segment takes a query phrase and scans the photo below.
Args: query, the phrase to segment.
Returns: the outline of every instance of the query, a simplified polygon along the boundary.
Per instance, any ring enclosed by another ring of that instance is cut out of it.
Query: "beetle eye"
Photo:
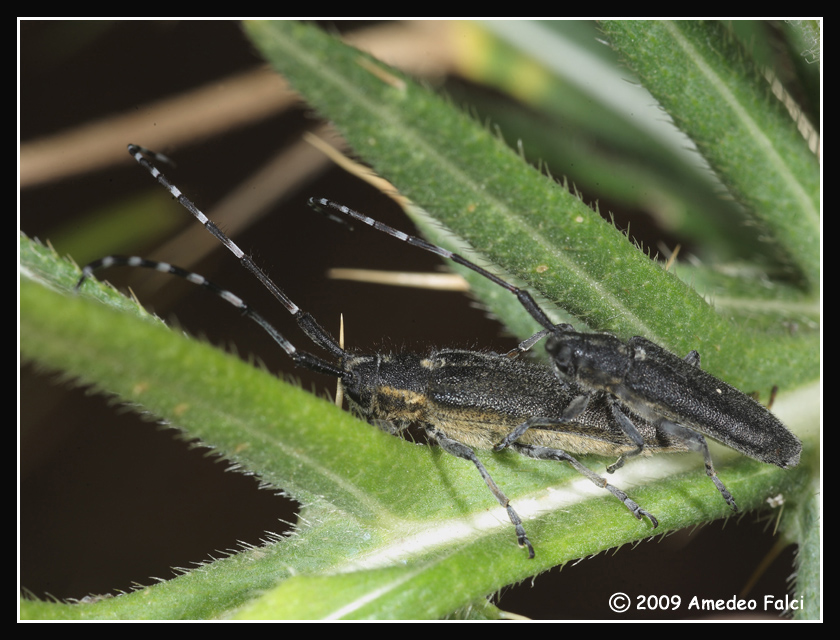
[[[548,339],[546,345],[546,349],[552,358],[553,363],[557,370],[564,374],[569,374],[573,369],[573,357],[572,350],[565,341],[553,336]]]

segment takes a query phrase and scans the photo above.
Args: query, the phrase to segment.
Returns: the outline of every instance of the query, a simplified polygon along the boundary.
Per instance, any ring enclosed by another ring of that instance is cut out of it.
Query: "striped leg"
[[[330,211],[334,211],[363,223],[406,243],[450,260],[472,270],[514,294],[529,314],[550,333],[559,328],[571,328],[570,325],[555,325],[539,306],[528,291],[519,288],[509,283],[460,255],[433,244],[421,238],[407,234],[356,211],[346,206],[324,198],[310,198],[309,202],[310,206],[332,217]]]
[[[332,336],[316,322],[312,316],[298,308],[275,283],[258,267],[254,261],[190,200],[157,169],[147,157],[161,158],[160,154],[130,143],[127,148],[131,156],[142,166],[186,209],[215,237],[230,251],[237,257],[242,265],[258,278],[261,283],[272,293],[295,318],[302,330],[319,346],[338,357],[342,357],[344,352]]]
[[[147,268],[174,275],[207,289],[239,310],[247,317],[259,325],[289,356],[299,366],[342,379],[346,377],[346,372],[330,363],[310,353],[299,351],[263,317],[255,311],[243,300],[231,292],[222,288],[198,274],[168,263],[149,260],[140,257],[108,256],[90,263],[83,268],[82,275],[76,285],[76,290],[80,289],[86,279],[99,269],[120,266]]]

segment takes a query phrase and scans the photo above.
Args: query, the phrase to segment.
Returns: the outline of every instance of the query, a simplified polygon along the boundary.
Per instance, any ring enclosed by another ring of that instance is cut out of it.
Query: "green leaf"
[[[756,340],[756,332],[720,314],[690,286],[628,242],[625,236],[595,213],[575,195],[523,162],[503,141],[443,99],[390,69],[386,70],[401,82],[389,84],[371,72],[364,56],[315,28],[296,23],[246,23],[246,28],[267,59],[341,131],[356,152],[393,183],[419,207],[478,250],[485,257],[591,327],[625,336],[642,335],[680,354],[696,348],[703,356],[703,367],[741,388],[768,389],[779,382],[780,367],[791,373],[791,385],[814,377],[818,364],[813,333],[790,335],[777,323],[771,339]],[[796,321],[807,316],[813,325],[814,299],[777,282],[782,295],[797,296]],[[755,294],[732,304],[747,306],[746,313],[756,316]],[[716,279],[716,294],[726,294],[729,286]],[[746,362],[741,354],[750,351],[756,356]],[[506,310],[492,307],[503,318]]]
[[[646,87],[659,101],[675,122],[692,140],[737,201],[753,214],[757,226],[768,233],[776,244],[785,251],[810,288],[816,288],[820,279],[819,254],[811,250],[820,243],[819,167],[817,159],[793,122],[783,103],[770,93],[770,85],[723,24],[715,22],[676,21],[608,21],[602,24],[606,34]],[[672,63],[664,67],[660,61],[668,59]]]
[[[507,453],[478,455],[515,505],[538,552],[533,561],[517,546],[513,529],[471,464],[433,448],[421,447],[387,435],[259,369],[169,329],[108,287],[88,281],[78,296],[72,290],[80,270],[22,236],[21,241],[21,354],[178,426],[236,464],[304,503],[299,529],[292,535],[208,564],[169,581],[114,598],[74,605],[22,601],[23,618],[440,618],[469,607],[491,618],[499,613],[479,605],[487,594],[558,564],[650,536],[650,525],[632,518],[623,506],[568,468]],[[374,61],[401,83],[389,83],[360,61],[365,56],[312,27],[293,23],[248,23],[246,29],[266,58],[345,133],[355,150],[431,215],[481,251],[482,255],[588,325],[627,336],[641,334],[678,352],[700,349],[705,367],[747,390],[784,384],[774,411],[804,440],[803,464],[789,472],[718,449],[713,453],[719,473],[744,510],[766,507],[765,499],[780,494],[787,500],[781,531],[806,544],[802,515],[812,509],[818,463],[819,336],[811,327],[818,319],[811,296],[779,280],[764,297],[750,290],[751,276],[715,278],[711,270],[699,272],[733,295],[725,317],[680,278],[647,257],[573,194],[527,165],[495,135],[428,90]],[[730,515],[695,455],[631,461],[613,480],[660,520],[659,534]],[[782,331],[761,320],[781,314],[809,321],[798,334]],[[522,313],[508,293],[495,291],[486,300],[500,315]],[[779,292],[788,297],[787,310],[772,304]],[[803,266],[807,262],[792,245],[789,256]],[[602,474],[603,460],[586,461]],[[750,323],[734,320],[749,315],[761,319]]]
[[[651,534],[648,524],[635,521],[620,504],[562,465],[546,464],[511,454],[480,454],[491,473],[513,498],[539,551],[534,561],[516,546],[512,527],[471,465],[430,448],[417,447],[358,422],[329,404],[231,356],[165,328],[131,301],[95,281],[86,283],[80,296],[70,291],[81,272],[46,248],[21,237],[21,348],[24,355],[116,395],[140,410],[152,412],[214,448],[216,452],[305,503],[301,529],[291,537],[223,559],[142,591],[79,605],[22,604],[22,615],[89,618],[200,618],[226,616],[247,604],[241,615],[279,618],[366,617],[420,618],[444,616],[502,587],[543,569]],[[660,532],[727,515],[727,508],[690,456],[664,463],[628,466],[617,479],[632,494],[660,516]],[[805,471],[790,473],[738,457],[735,466],[721,465],[721,472],[743,506],[758,506],[768,490],[789,495]],[[297,575],[319,576],[320,597],[302,606],[297,599],[287,600],[284,580]],[[578,535],[585,530],[599,530],[597,538]]]

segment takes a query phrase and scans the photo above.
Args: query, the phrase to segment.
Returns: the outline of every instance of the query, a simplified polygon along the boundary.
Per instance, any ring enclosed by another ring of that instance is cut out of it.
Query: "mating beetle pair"
[[[131,144],[129,153],[216,237],[276,296],[311,340],[331,355],[335,362],[297,349],[239,297],[214,285],[201,276],[165,263],[111,256],[87,265],[77,287],[98,268],[123,264],[151,268],[177,275],[210,289],[260,325],[298,365],[339,379],[353,408],[371,422],[396,432],[411,423],[418,423],[446,452],[473,462],[516,528],[518,543],[535,555],[520,518],[472,449],[512,449],[528,457],[566,461],[595,484],[610,491],[638,518],[647,517],[655,528],[659,521],[621,491],[577,461],[571,454],[593,454],[618,457],[608,472],[623,466],[625,459],[634,455],[694,450],[703,454],[707,472],[728,504],[737,511],[736,503],[715,472],[704,436],[709,436],[753,458],[785,468],[798,464],[802,444],[763,405],[700,369],[700,356],[693,350],[684,360],[642,337],[624,342],[609,334],[575,332],[569,324],[554,325],[530,295],[455,253],[394,229],[336,203],[322,199],[309,201],[313,206],[356,219],[398,239],[464,265],[513,293],[544,329],[507,355],[457,350],[436,350],[426,354],[360,355],[348,353],[307,313],[301,310],[256,264],[189,200],[147,160],[155,154]],[[517,357],[544,337],[553,369]]]

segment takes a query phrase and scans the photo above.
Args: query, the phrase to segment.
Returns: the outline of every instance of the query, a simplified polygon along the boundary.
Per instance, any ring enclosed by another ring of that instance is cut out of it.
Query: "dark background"
[[[295,503],[258,487],[258,479],[225,471],[226,465],[186,442],[106,400],[25,363],[20,376],[20,587],[39,598],[67,599],[125,591],[173,576],[172,567],[187,567],[245,544],[260,544],[266,531],[281,532],[294,517]],[[412,227],[388,198],[328,163],[279,196],[266,215],[234,237],[296,301],[335,333],[339,314],[344,312],[349,344],[364,349],[434,345],[508,349],[517,343],[463,295],[336,282],[325,278],[325,269],[334,266],[400,270],[437,270],[441,261],[374,233],[351,234],[312,215],[305,204],[310,195],[331,197],[408,231]],[[235,22],[20,22],[20,143],[24,145],[123,113],[143,114],[149,104],[262,65]],[[674,534],[556,569],[525,584],[502,590],[499,607],[532,618],[628,619],[670,617],[658,611],[611,614],[606,599],[617,590],[636,595],[729,598],[738,594],[776,542],[766,515],[746,514],[740,518]],[[319,124],[306,109],[296,108],[156,149],[172,156],[178,167],[165,173],[212,218],[214,204],[275,155],[299,142],[300,133]],[[20,188],[20,228],[29,235],[51,240],[62,254],[62,242],[92,212],[136,195],[160,191],[161,202],[169,198],[123,150],[128,141],[153,146],[151,141],[127,137],[102,168]],[[214,343],[263,360],[272,371],[293,371],[285,355],[224,303],[188,284],[150,280],[145,274],[114,270],[106,275],[114,284],[129,285],[157,314]],[[284,310],[220,247],[197,264],[184,264],[243,296],[300,348],[310,348]],[[793,549],[786,549],[746,597],[783,596],[792,570]],[[335,382],[294,370],[306,388],[332,391]],[[619,225],[631,214],[601,199],[601,212],[614,214]],[[643,217],[633,217],[634,234],[656,234]],[[155,242],[134,247],[129,253],[154,254]],[[75,256],[82,263],[112,250],[96,248],[97,254]],[[183,228],[198,226],[184,211]],[[143,227],[142,215],[129,224]]]

